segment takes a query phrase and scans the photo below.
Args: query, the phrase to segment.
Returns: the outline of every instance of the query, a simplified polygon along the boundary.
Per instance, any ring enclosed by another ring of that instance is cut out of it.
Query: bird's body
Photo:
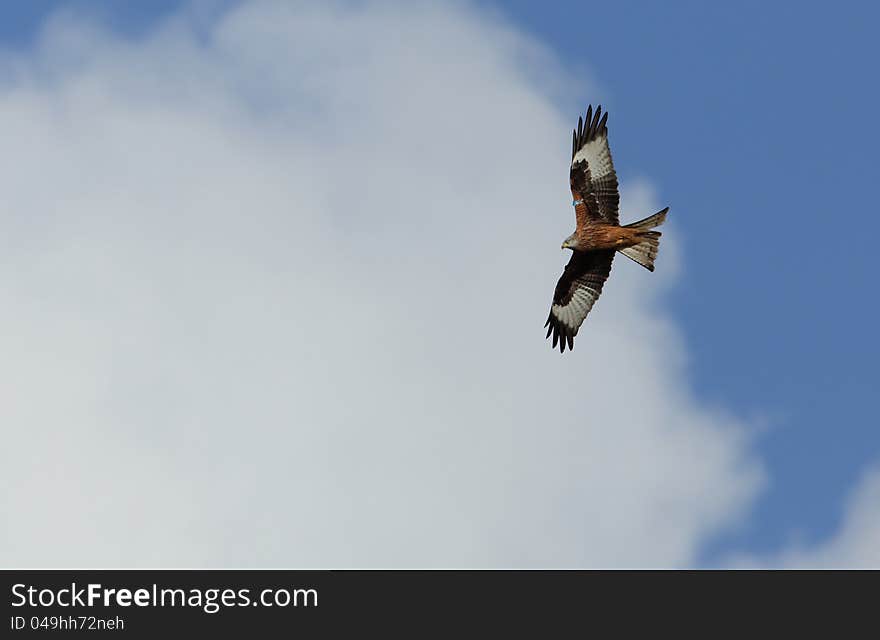
[[[636,229],[597,222],[588,222],[577,229],[574,233],[576,245],[570,247],[576,251],[592,251],[604,249],[610,249],[619,250],[637,245],[642,239],[641,232]]]
[[[653,229],[664,222],[668,208],[638,222],[623,226],[619,223],[618,210],[619,200],[618,183],[607,139],[607,112],[603,117],[599,106],[594,116],[590,105],[585,120],[580,119],[573,136],[570,184],[577,224],[576,229],[562,244],[562,249],[571,249],[573,254],[557,284],[547,323],[547,337],[553,336],[553,347],[559,346],[561,353],[567,347],[572,350],[574,337],[600,294],[610,271],[615,252],[619,252],[653,272],[661,233]]]

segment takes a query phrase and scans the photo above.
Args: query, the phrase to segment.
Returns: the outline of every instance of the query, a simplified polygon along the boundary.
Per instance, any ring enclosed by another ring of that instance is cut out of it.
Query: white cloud
[[[147,37],[130,43],[65,15],[53,21],[36,53],[3,60],[0,99],[1,168],[5,185],[0,197],[0,416],[5,444],[0,454],[0,565],[273,566],[676,566],[692,564],[703,542],[740,518],[763,481],[742,422],[698,404],[687,388],[685,348],[661,301],[676,272],[674,223],[664,239],[655,275],[621,259],[571,354],[562,357],[544,342],[542,324],[566,256],[557,247],[573,226],[566,183],[569,113],[560,113],[547,87],[564,85],[564,70],[526,36],[467,5],[252,3],[199,26],[184,14]],[[628,185],[622,215],[633,220],[660,208],[647,186]]]
[[[806,544],[796,539],[778,553],[763,555],[750,555],[742,554],[732,557],[731,562],[734,566],[757,567],[763,566],[785,568],[880,568],[880,481],[880,469],[876,466],[865,471],[846,502],[843,517],[839,527],[828,539],[814,544]]]

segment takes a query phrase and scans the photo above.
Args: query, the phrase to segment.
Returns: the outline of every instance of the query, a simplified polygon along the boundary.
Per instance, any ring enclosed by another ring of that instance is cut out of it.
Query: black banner
[[[848,620],[873,610],[873,588],[878,576],[874,572],[552,571],[364,571],[222,570],[68,570],[60,571],[0,571],[4,617],[0,629],[0,637],[21,638],[45,634],[93,633],[145,637],[191,634],[235,634],[242,637],[268,633],[332,638],[338,634],[395,632],[416,637],[438,630],[465,636],[532,629],[542,638],[576,630],[596,630],[601,623],[622,632],[639,628],[694,626],[709,613],[721,627],[741,626],[749,620],[790,615],[796,623],[831,610],[836,601],[845,603]],[[868,589],[858,587],[866,578]]]

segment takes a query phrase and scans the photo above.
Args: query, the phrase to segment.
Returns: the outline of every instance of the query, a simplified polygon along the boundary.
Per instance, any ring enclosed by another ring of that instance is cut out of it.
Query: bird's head
[[[562,249],[573,249],[571,250],[577,249],[578,245],[576,234],[572,233],[569,237],[564,240],[561,246]]]

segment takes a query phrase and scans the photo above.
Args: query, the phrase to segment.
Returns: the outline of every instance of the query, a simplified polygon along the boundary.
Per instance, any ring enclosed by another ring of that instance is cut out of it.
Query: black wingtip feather
[[[607,127],[608,112],[603,112],[601,104],[597,106],[594,113],[592,105],[589,105],[585,117],[579,117],[578,122],[578,127],[574,134],[573,151],[572,158],[581,147],[606,131]]]
[[[561,354],[566,350],[573,351],[574,339],[577,334],[577,329],[573,330],[553,316],[551,312],[545,325],[548,329],[545,339],[549,339],[552,334],[552,349],[559,348]]]

